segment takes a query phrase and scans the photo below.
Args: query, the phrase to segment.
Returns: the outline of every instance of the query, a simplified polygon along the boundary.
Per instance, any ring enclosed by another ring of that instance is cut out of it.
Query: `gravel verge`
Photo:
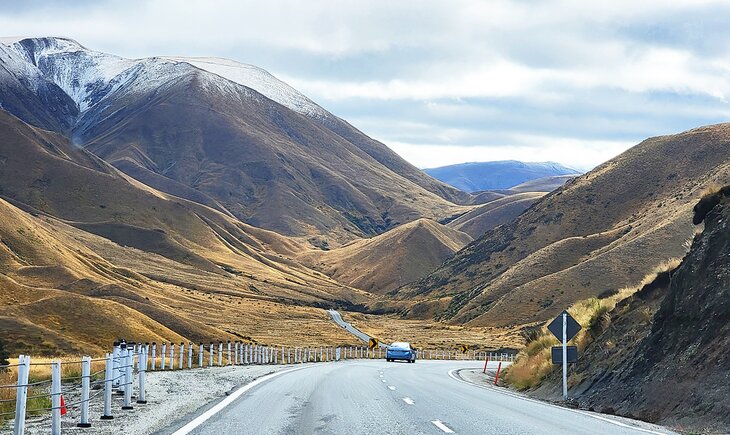
[[[90,402],[90,418],[91,428],[77,428],[81,409],[75,404],[80,398],[80,389],[64,388],[64,398],[67,404],[68,412],[62,419],[62,433],[67,434],[150,434],[169,426],[179,419],[224,396],[231,391],[260,377],[292,367],[291,365],[272,365],[268,366],[237,366],[171,371],[156,371],[147,373],[146,404],[136,404],[136,383],[134,393],[133,402],[134,410],[121,411],[123,397],[119,395],[114,394],[112,408],[113,420],[100,420],[103,410],[103,397],[100,390],[92,390],[91,395],[100,394]],[[48,414],[40,417],[28,417],[26,425],[26,434],[49,434],[51,426],[51,418]],[[0,432],[3,434],[12,432],[12,420]]]

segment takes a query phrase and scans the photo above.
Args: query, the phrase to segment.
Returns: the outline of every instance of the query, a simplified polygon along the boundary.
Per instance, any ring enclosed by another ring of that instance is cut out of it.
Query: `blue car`
[[[397,360],[402,360],[406,361],[410,363],[415,363],[416,359],[416,350],[412,348],[410,344],[406,342],[396,342],[387,347],[386,354],[386,361],[391,362]]]

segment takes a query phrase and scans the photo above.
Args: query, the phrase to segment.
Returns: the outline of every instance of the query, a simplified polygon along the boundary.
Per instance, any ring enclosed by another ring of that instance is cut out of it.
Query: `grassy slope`
[[[156,188],[190,197],[193,188],[210,201],[220,204],[241,220],[256,226],[295,236],[325,235],[333,244],[354,239],[359,236],[377,234],[400,224],[424,217],[439,219],[458,213],[460,208],[389,169],[361,149],[326,127],[269,100],[249,89],[188,66],[178,78],[153,92],[123,94],[107,97],[108,104],[94,108],[85,114],[76,134],[89,150],[130,174],[144,179]]]
[[[327,251],[310,251],[302,255],[300,259],[340,282],[377,294],[384,294],[400,286],[420,278],[436,268],[454,253],[471,241],[471,237],[464,233],[454,230],[428,219],[419,219],[372,238],[358,240],[339,248]]]
[[[525,192],[499,198],[478,207],[468,212],[447,224],[448,227],[464,232],[476,239],[480,237],[488,231],[500,225],[510,223],[536,201],[545,194],[541,192]]]
[[[730,124],[719,124],[674,135],[649,139],[585,175],[568,182],[564,187],[547,195],[511,224],[498,227],[464,249],[427,278],[404,287],[399,294],[402,299],[417,298],[450,304],[441,313],[456,322],[474,325],[503,325],[525,323],[547,319],[575,301],[634,285],[665,260],[683,255],[687,248],[682,244],[694,234],[690,217],[692,207],[708,184],[730,180]]]
[[[323,327],[319,334],[308,319],[328,319],[320,310],[300,309],[289,305],[337,305],[369,300],[369,295],[342,285],[286,257],[300,251],[301,245],[277,234],[251,227],[215,210],[161,193],[122,176],[114,168],[54,134],[34,129],[5,113],[0,113],[0,183],[3,197],[0,235],[7,258],[2,270],[5,288],[18,290],[4,292],[2,329],[16,332],[16,347],[71,350],[91,342],[107,342],[110,336],[126,332],[128,337],[185,336],[190,339],[227,337],[226,331],[270,340],[276,332],[288,327],[290,334],[279,334],[285,340],[301,339],[303,335],[350,339],[334,327]],[[22,293],[33,297],[21,303],[11,300]],[[96,317],[87,313],[105,313]],[[263,318],[268,310],[271,319]]]

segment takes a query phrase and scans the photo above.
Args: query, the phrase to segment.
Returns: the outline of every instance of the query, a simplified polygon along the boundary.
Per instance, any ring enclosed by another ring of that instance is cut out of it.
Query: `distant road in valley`
[[[205,413],[197,416],[197,422],[187,426],[182,422],[162,433],[187,434],[229,433],[256,434],[440,434],[446,433],[469,434],[657,434],[672,433],[652,425],[615,417],[564,408],[530,399],[495,388],[477,386],[460,379],[457,372],[464,367],[481,368],[482,363],[461,361],[419,361],[415,364],[389,363],[379,360],[349,360],[330,363],[308,365],[275,374],[270,378],[252,386],[239,396],[235,392]]]
[[[328,310],[328,311],[333,321],[359,339],[365,343],[368,343],[370,336],[361,331],[353,326],[349,322],[344,321],[340,313],[333,309]],[[387,344],[383,343],[379,343],[380,348],[386,348]]]

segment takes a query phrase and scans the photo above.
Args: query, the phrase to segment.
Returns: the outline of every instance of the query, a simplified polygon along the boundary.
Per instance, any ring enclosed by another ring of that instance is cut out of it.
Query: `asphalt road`
[[[309,365],[271,378],[251,387],[218,412],[212,415],[196,428],[177,433],[274,434],[437,434],[450,433],[473,434],[624,434],[670,433],[646,424],[603,415],[571,410],[474,385],[458,379],[456,369],[479,366],[478,362],[452,361],[420,361],[415,364],[384,362],[380,360],[351,360],[339,362]]]

